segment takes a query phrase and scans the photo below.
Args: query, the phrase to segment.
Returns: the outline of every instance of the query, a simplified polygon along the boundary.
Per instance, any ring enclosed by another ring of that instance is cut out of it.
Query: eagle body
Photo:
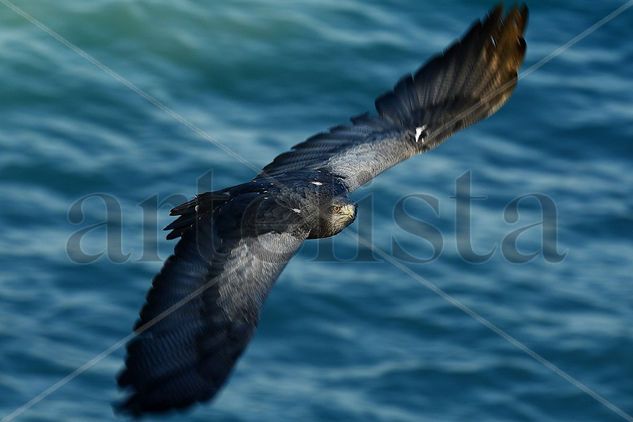
[[[191,201],[173,209],[170,213],[180,217],[165,228],[172,231],[167,238],[176,238],[199,222],[214,215],[218,218],[223,218],[222,228],[224,232],[233,231],[242,235],[254,236],[268,232],[289,233],[298,237],[306,236],[311,239],[330,237],[338,233],[354,220],[347,218],[338,218],[331,212],[341,206],[340,211],[346,211],[353,204],[353,212],[341,213],[343,217],[355,217],[355,205],[348,199],[346,186],[340,178],[324,170],[294,171],[280,174],[275,177],[265,176],[256,178],[249,182],[218,191],[199,195]]]
[[[213,398],[225,383],[233,367],[254,334],[262,305],[284,267],[306,240],[333,236],[353,222],[356,216],[356,206],[347,196],[384,171],[404,160],[434,148],[454,133],[495,113],[509,98],[517,83],[517,73],[525,55],[526,45],[523,35],[527,22],[527,7],[514,6],[505,15],[501,6],[497,6],[483,19],[474,23],[464,36],[442,53],[430,59],[415,72],[404,76],[392,89],[375,101],[376,114],[365,113],[352,118],[349,122],[313,136],[277,157],[251,181],[217,191],[203,193],[170,211],[177,218],[167,227],[169,239],[179,239],[174,251],[154,279],[134,329],[136,335],[128,342],[125,366],[118,376],[118,385],[128,393],[116,410],[135,416],[184,408]]]

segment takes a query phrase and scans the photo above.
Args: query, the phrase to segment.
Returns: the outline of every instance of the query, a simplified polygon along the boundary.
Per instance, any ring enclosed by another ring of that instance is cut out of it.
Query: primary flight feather
[[[135,327],[137,335],[128,343],[125,367],[118,377],[118,384],[128,392],[127,397],[117,409],[135,416],[186,407],[212,398],[223,385],[254,333],[262,304],[280,273],[305,240],[333,236],[353,222],[356,216],[356,206],[346,196],[385,170],[406,159],[434,148],[453,133],[493,114],[508,100],[517,83],[517,72],[524,58],[526,47],[523,35],[527,21],[527,8],[514,6],[504,17],[502,6],[497,6],[481,21],[477,21],[462,38],[411,74],[404,76],[393,89],[376,100],[377,115],[365,114],[352,118],[350,123],[313,136],[277,157],[249,182],[215,192],[204,193],[172,210],[178,218],[170,225],[168,238],[180,238],[172,255],[155,278]]]

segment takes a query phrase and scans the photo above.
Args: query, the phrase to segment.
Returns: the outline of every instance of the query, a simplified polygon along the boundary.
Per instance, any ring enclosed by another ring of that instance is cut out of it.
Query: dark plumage
[[[404,76],[393,89],[376,100],[377,115],[364,114],[351,119],[351,124],[338,126],[310,138],[277,157],[253,181],[216,192],[204,193],[172,210],[178,218],[170,225],[168,239],[181,237],[173,253],[154,280],[135,328],[138,335],[128,343],[125,367],[118,377],[118,384],[129,393],[127,399],[118,405],[118,410],[134,415],[180,408],[211,399],[222,386],[254,333],[262,304],[277,277],[305,239],[336,235],[354,220],[357,208],[346,195],[386,169],[414,155],[434,148],[454,132],[491,115],[507,101],[515,86],[526,47],[523,34],[527,20],[527,8],[513,7],[505,17],[499,5],[482,21],[476,22],[462,39],[424,65],[413,74]]]

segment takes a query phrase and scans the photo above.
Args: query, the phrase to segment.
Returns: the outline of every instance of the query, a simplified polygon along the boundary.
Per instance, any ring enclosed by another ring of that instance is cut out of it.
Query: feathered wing
[[[220,197],[220,205],[194,223],[188,217],[195,206],[211,208],[207,198],[199,203],[195,200],[174,210],[182,216],[171,228],[182,237],[171,256],[155,278],[135,328],[138,335],[128,343],[125,367],[118,377],[118,384],[129,391],[127,399],[119,405],[118,410],[137,416],[146,413],[186,407],[196,402],[208,400],[218,392],[251,338],[258,321],[261,306],[278,275],[303,242],[304,237],[271,231],[259,234],[243,229],[241,219],[243,204],[235,204]]]
[[[342,178],[350,191],[354,190],[388,168],[416,154],[432,149],[453,133],[493,114],[508,100],[517,83],[517,73],[525,55],[526,45],[523,35],[527,22],[528,11],[525,6],[512,8],[504,18],[502,6],[497,6],[481,21],[477,21],[462,38],[454,43],[443,53],[431,59],[413,74],[404,76],[392,90],[376,100],[377,117],[366,114],[351,119],[352,124],[334,127],[327,132],[318,134],[295,146],[292,150],[281,155],[263,169],[261,176],[270,176],[303,169],[324,170]]]

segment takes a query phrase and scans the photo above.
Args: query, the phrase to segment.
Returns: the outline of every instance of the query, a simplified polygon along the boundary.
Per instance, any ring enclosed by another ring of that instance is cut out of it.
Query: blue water
[[[266,303],[258,333],[216,402],[167,420],[380,420],[393,421],[454,420],[617,421],[618,415],[387,261],[358,246],[357,231],[370,236],[375,247],[392,254],[394,241],[412,256],[430,258],[435,247],[414,232],[422,220],[441,231],[443,241],[440,255],[427,264],[398,260],[629,414],[633,414],[633,111],[632,8],[521,81],[510,103],[492,118],[457,135],[435,151],[397,166],[354,195],[361,203],[359,221],[333,241],[312,242],[289,264]],[[212,169],[214,187],[231,186],[255,176],[253,169],[229,155],[0,3],[0,229],[0,415],[6,415],[129,334],[153,275],[161,266],[154,253],[156,229],[169,223],[167,203],[144,217],[143,208],[176,194],[190,197],[197,191],[197,179]],[[371,108],[375,97],[459,35],[492,5],[489,1],[420,2],[416,1],[180,1],[72,0],[49,2],[15,0],[15,4],[121,75],[257,167],[306,137]],[[113,378],[122,365],[123,349],[118,349],[23,413],[17,421],[112,420],[111,402],[121,397]],[[561,1],[532,1],[525,69],[619,6],[622,1]],[[542,224],[519,236],[519,252],[539,254],[521,265],[502,253],[501,242],[511,231],[541,221],[541,209],[533,195],[521,202],[517,222],[504,221],[504,207],[517,197],[537,193],[552,200],[557,210],[557,241],[541,241]],[[81,214],[67,215],[74,203],[92,193],[109,194],[121,208],[122,220],[110,213],[111,242],[107,243],[104,226],[89,232],[80,244],[85,254],[109,253],[80,264],[68,243],[75,232],[107,219],[101,199],[87,198]],[[470,215],[472,248],[479,255],[494,251],[488,261],[472,264],[458,250],[469,240],[456,230],[456,181],[469,171],[473,197]],[[439,214],[415,197],[407,203],[409,227],[394,220],[395,205],[406,195],[424,193],[438,199]],[[159,233],[159,256],[163,260],[174,246]]]

